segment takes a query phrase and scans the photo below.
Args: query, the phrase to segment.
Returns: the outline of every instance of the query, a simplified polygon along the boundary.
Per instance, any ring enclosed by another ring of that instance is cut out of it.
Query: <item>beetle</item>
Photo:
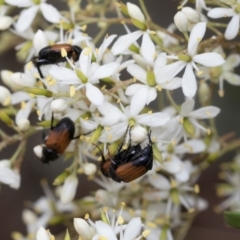
[[[66,117],[61,119],[56,125],[57,126],[53,126],[53,124],[54,118],[52,114],[51,125],[51,129],[48,135],[44,139],[45,144],[41,146],[40,151],[41,152],[36,152],[39,151],[34,149],[36,155],[40,157],[42,162],[44,163],[48,163],[57,159],[66,149],[71,141],[71,140],[79,138],[79,135],[78,137],[74,137],[75,130],[75,126],[73,121],[70,118]]]
[[[41,49],[37,57],[34,57],[33,60],[34,65],[36,66],[38,71],[41,78],[43,78],[43,76],[42,72],[40,68],[42,65],[46,65],[55,64],[66,61],[66,58],[62,56],[61,51],[62,48],[66,50],[67,54],[67,57],[73,60],[73,62],[79,61],[78,60],[82,50],[79,46],[67,44],[56,44],[54,45],[48,46]]]
[[[146,173],[147,171],[152,169],[153,161],[153,154],[151,138],[151,132],[148,132],[148,137],[149,143],[143,150],[140,144],[133,146],[131,144],[131,136],[130,139],[130,144],[128,148],[122,151],[123,142],[121,145],[116,155],[111,159],[106,160],[101,150],[99,149],[102,159],[100,166],[101,171],[104,176],[112,178],[114,181],[119,182],[123,181],[128,183],[138,178]]]

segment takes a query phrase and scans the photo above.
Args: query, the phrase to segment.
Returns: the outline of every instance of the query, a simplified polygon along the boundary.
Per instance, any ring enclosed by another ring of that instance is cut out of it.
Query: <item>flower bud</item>
[[[52,101],[51,104],[51,109],[53,113],[64,113],[68,106],[65,100],[63,99],[56,99]]]
[[[65,204],[71,202],[75,196],[77,188],[78,182],[78,180],[76,176],[74,175],[69,175],[71,176],[67,177],[62,187],[60,197],[62,203]]]
[[[188,28],[188,20],[185,14],[180,11],[176,13],[174,17],[174,22],[176,26],[180,32],[187,32]]]
[[[18,120],[16,123],[20,131],[24,132],[28,130],[30,126],[30,123],[28,119],[23,118],[23,119]]]
[[[20,72],[17,72],[12,74],[10,79],[13,85],[14,83],[15,87],[32,87],[34,86],[36,82],[35,78],[31,78],[29,77],[25,74]]]
[[[138,143],[142,143],[146,138],[147,137],[147,133],[146,129],[140,126],[141,125],[136,125],[131,131],[131,138],[132,142],[138,144]]]
[[[37,232],[36,235],[36,240],[50,240],[50,238],[48,232],[42,227],[40,227]]]
[[[86,175],[91,176],[89,175],[94,175],[96,173],[97,169],[96,165],[92,163],[85,163],[83,166],[83,171]]]
[[[199,99],[201,103],[202,106],[206,106],[210,104],[209,103],[211,98],[211,91],[208,85],[205,81],[200,81],[199,90]]]
[[[10,104],[11,102],[11,94],[10,92],[6,87],[0,86],[0,103],[4,106],[6,106]]]
[[[105,206],[110,206],[112,202],[110,201],[113,200],[109,197],[109,193],[107,191],[100,189],[98,190],[97,190],[95,194],[95,198],[100,205]]]
[[[182,8],[181,12],[184,13],[187,18],[189,22],[189,23],[194,24],[199,22],[200,20],[200,14],[194,9],[190,7],[185,7],[183,8]]]
[[[13,19],[11,17],[7,16],[3,16],[1,17],[0,18],[0,30],[4,30],[8,29],[13,22]]]
[[[57,186],[58,185],[62,184],[65,180],[70,174],[69,170],[65,170],[65,171],[56,177],[53,183],[53,185]]]
[[[48,42],[48,41],[43,31],[42,30],[38,30],[35,34],[33,38],[33,45],[35,52],[36,55],[38,55],[40,50],[45,47],[49,45]]]
[[[37,217],[35,213],[32,211],[28,209],[25,209],[22,214],[22,218],[24,223],[27,225],[31,224],[37,221]]]
[[[74,227],[77,232],[81,237],[81,238],[85,240],[89,240],[92,239],[92,235],[90,226],[89,225],[84,219],[80,218],[74,218]]]
[[[140,8],[136,5],[129,2],[127,4],[128,15],[129,14],[131,18],[135,19],[143,23],[144,21],[145,23],[145,18]]]
[[[12,77],[13,72],[8,70],[2,70],[1,73],[1,78],[4,84],[12,89],[12,87],[13,89],[15,85],[13,84],[11,80],[11,75]]]
[[[38,145],[34,147],[33,150],[36,156],[40,158],[42,158],[43,154],[42,151],[43,153],[43,147],[40,145]]]

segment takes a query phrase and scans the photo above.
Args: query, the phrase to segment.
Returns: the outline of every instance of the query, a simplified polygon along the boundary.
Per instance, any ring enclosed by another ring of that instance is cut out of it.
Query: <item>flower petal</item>
[[[136,218],[130,219],[132,220],[128,223],[126,228],[124,232],[123,239],[124,240],[136,239],[136,238],[139,234],[141,230],[142,226],[142,225],[140,217],[134,217]]]
[[[190,56],[194,56],[194,53],[195,55],[199,43],[202,39],[205,33],[206,29],[206,23],[204,22],[199,22],[201,23],[197,23],[193,28],[190,34],[188,45],[188,52]]]
[[[37,7],[39,6],[33,6],[29,8],[24,10],[21,12],[17,22],[15,26],[16,30],[20,32],[22,32],[26,30],[31,24],[36,15],[39,8]]]
[[[148,93],[147,105],[150,105],[148,104],[157,98],[157,89],[155,88],[149,88]]]
[[[49,72],[51,76],[60,82],[64,84],[81,84],[81,81],[77,76],[73,70],[66,68],[54,65],[53,64],[50,68]]]
[[[137,116],[137,122],[144,125],[152,127],[157,127],[165,125],[170,119],[170,117],[168,113],[164,113],[158,112],[157,113],[149,114],[144,114]]]
[[[103,56],[103,55],[106,51],[108,47],[116,37],[118,35],[112,35],[110,36],[109,36],[105,38],[104,38],[103,42],[99,48],[99,50],[97,56],[97,61],[98,63],[102,60]]]
[[[40,227],[37,232],[36,235],[36,240],[50,240],[50,237],[47,231],[42,227]]]
[[[189,117],[192,117],[198,119],[207,119],[216,117],[220,112],[221,110],[220,108],[213,106],[207,106],[191,112],[189,115]]]
[[[169,82],[165,84],[162,85],[162,88],[170,90],[173,90],[181,87],[182,85],[182,78],[176,77],[174,78]]]
[[[92,103],[96,105],[101,105],[103,103],[104,99],[104,97],[101,91],[96,87],[90,83],[87,83],[86,86],[86,95],[87,97],[91,102]]]
[[[167,60],[166,53],[160,53],[155,60],[154,63],[153,70],[154,68],[154,72],[157,76],[157,74],[160,70],[162,67],[166,66],[167,62]]]
[[[45,3],[41,3],[40,6],[41,11],[44,17],[48,22],[55,23],[59,23],[61,16],[59,12],[55,7],[50,4]]]
[[[140,8],[136,5],[129,2],[128,1],[126,5],[127,5],[128,14],[129,14],[131,18],[139,20],[140,22],[144,22],[145,20],[145,18]]]
[[[233,85],[238,86],[240,85],[240,76],[234,73],[230,72],[224,72],[223,75],[224,79],[228,82]]]
[[[118,63],[114,62],[110,63],[100,66],[95,72],[94,72],[92,77],[91,78],[94,82],[94,80],[103,78],[108,77],[116,73],[118,69],[119,65]]]
[[[239,29],[239,25],[240,17],[237,13],[237,15],[234,15],[228,25],[225,32],[225,38],[228,40],[230,40],[236,37],[238,33]]]
[[[197,88],[196,78],[193,72],[193,70],[191,64],[188,64],[186,67],[184,74],[182,78],[182,89],[185,96],[191,98],[196,94]]]
[[[114,44],[111,50],[112,50],[113,54],[116,55],[120,54],[121,53],[125,50],[133,43],[142,35],[142,31],[138,30],[140,31],[136,31],[129,34],[124,35],[118,38],[118,39]]]
[[[83,73],[86,77],[89,77],[90,75],[90,66],[91,62],[92,54],[88,52],[89,50],[90,49],[87,48],[83,49],[83,50],[80,55],[79,62],[80,68]]]
[[[222,65],[225,61],[223,57],[220,54],[213,52],[209,53],[204,53],[196,55],[193,57],[193,61],[208,67],[214,67]]]
[[[169,190],[171,187],[171,185],[169,181],[165,176],[155,173],[154,173],[150,175],[149,174],[148,179],[150,184],[157,189],[164,190]]]
[[[10,26],[13,22],[13,18],[8,16],[3,16],[1,17],[0,18],[0,28],[1,32],[3,30],[5,30],[10,27]]]
[[[144,58],[146,60],[150,63],[153,63],[155,56],[156,52],[155,54],[155,46],[152,41],[150,37],[149,38],[149,33],[145,32],[143,35],[141,47],[140,52],[141,54]]]
[[[133,96],[140,88],[145,86],[146,85],[135,83],[137,84],[133,84],[129,86],[128,86],[125,92],[126,95],[129,96]]]
[[[192,111],[194,107],[195,103],[196,102],[192,99],[187,99],[181,106],[181,115],[187,117]]]
[[[116,236],[113,230],[109,224],[108,226],[108,224],[101,221],[97,221],[95,222],[95,226],[97,233],[101,236],[107,238],[105,239],[117,240]]]
[[[225,71],[230,71],[234,68],[238,66],[239,66],[240,62],[240,58],[239,54],[230,54],[227,58],[225,63],[223,67]]]
[[[201,140],[196,139],[192,139],[175,147],[175,152],[178,154],[183,154],[187,153],[194,154],[199,153],[205,150],[206,148],[206,147],[205,143]]]
[[[231,8],[214,8],[210,10],[207,15],[209,16],[207,17],[215,18],[213,19],[224,17],[229,17],[234,15],[235,13],[235,11]]]
[[[78,180],[76,176],[70,175],[70,176],[66,178],[62,187],[60,195],[61,202],[64,204],[71,202],[74,198],[76,193],[78,182]]]
[[[136,91],[131,100],[130,105],[130,113],[131,117],[133,117],[137,116],[144,107],[146,105],[148,98],[148,86],[143,85],[143,86]]]
[[[162,68],[155,74],[157,83],[159,84],[163,84],[167,83],[173,79],[187,64],[187,63],[182,61],[179,61],[169,64]]]
[[[35,51],[35,55],[37,56],[40,50],[45,47],[48,46],[48,41],[46,36],[42,30],[38,30],[35,34],[33,40],[33,46]]]
[[[136,64],[132,64],[127,67],[127,71],[135,78],[137,79],[135,80],[138,80],[146,84],[147,83],[146,80],[147,74],[145,70]]]

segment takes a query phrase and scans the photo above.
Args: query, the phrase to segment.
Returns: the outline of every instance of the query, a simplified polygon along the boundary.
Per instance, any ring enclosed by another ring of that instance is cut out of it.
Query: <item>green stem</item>
[[[16,160],[22,155],[24,154],[26,146],[26,141],[21,141],[21,142],[18,147],[16,151],[14,153],[10,159],[10,162],[12,166]]]
[[[144,0],[139,0],[140,5],[143,12],[146,17],[147,22],[148,21],[151,21],[151,17],[146,7]]]
[[[216,27],[222,27],[226,28],[228,24],[216,22],[208,22],[208,25]]]
[[[102,38],[104,34],[105,34],[109,27],[108,23],[105,27],[103,27],[95,37],[93,41],[94,44],[96,45]]]
[[[208,28],[218,35],[219,36],[221,36],[224,35],[213,26],[211,24],[207,24],[207,28]]]
[[[166,94],[168,99],[171,104],[176,110],[178,113],[180,109],[180,108],[178,104],[176,104],[169,90],[166,90]]]

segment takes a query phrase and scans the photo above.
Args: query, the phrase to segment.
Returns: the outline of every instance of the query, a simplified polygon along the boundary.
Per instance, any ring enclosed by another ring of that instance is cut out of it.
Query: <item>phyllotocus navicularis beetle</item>
[[[152,144],[150,136],[152,135],[149,131],[148,136],[149,143],[143,150],[140,144],[133,146],[131,144],[131,135],[130,138],[130,144],[127,149],[123,150],[123,142],[115,156],[111,159],[106,160],[103,154],[99,148],[101,154],[102,160],[100,166],[101,171],[104,176],[112,178],[114,181],[119,182],[123,181],[124,182],[130,182],[144,175],[147,171],[152,169],[153,161],[153,155]]]
[[[81,48],[75,45],[65,44],[56,44],[54,45],[48,46],[40,50],[40,51],[37,57],[33,58],[33,62],[36,67],[37,67],[40,77],[43,78],[43,76],[42,72],[40,68],[42,65],[46,65],[55,64],[66,61],[66,58],[62,56],[61,49],[65,49],[68,58],[73,60],[73,62],[74,62],[78,61],[80,54],[82,50]]]

